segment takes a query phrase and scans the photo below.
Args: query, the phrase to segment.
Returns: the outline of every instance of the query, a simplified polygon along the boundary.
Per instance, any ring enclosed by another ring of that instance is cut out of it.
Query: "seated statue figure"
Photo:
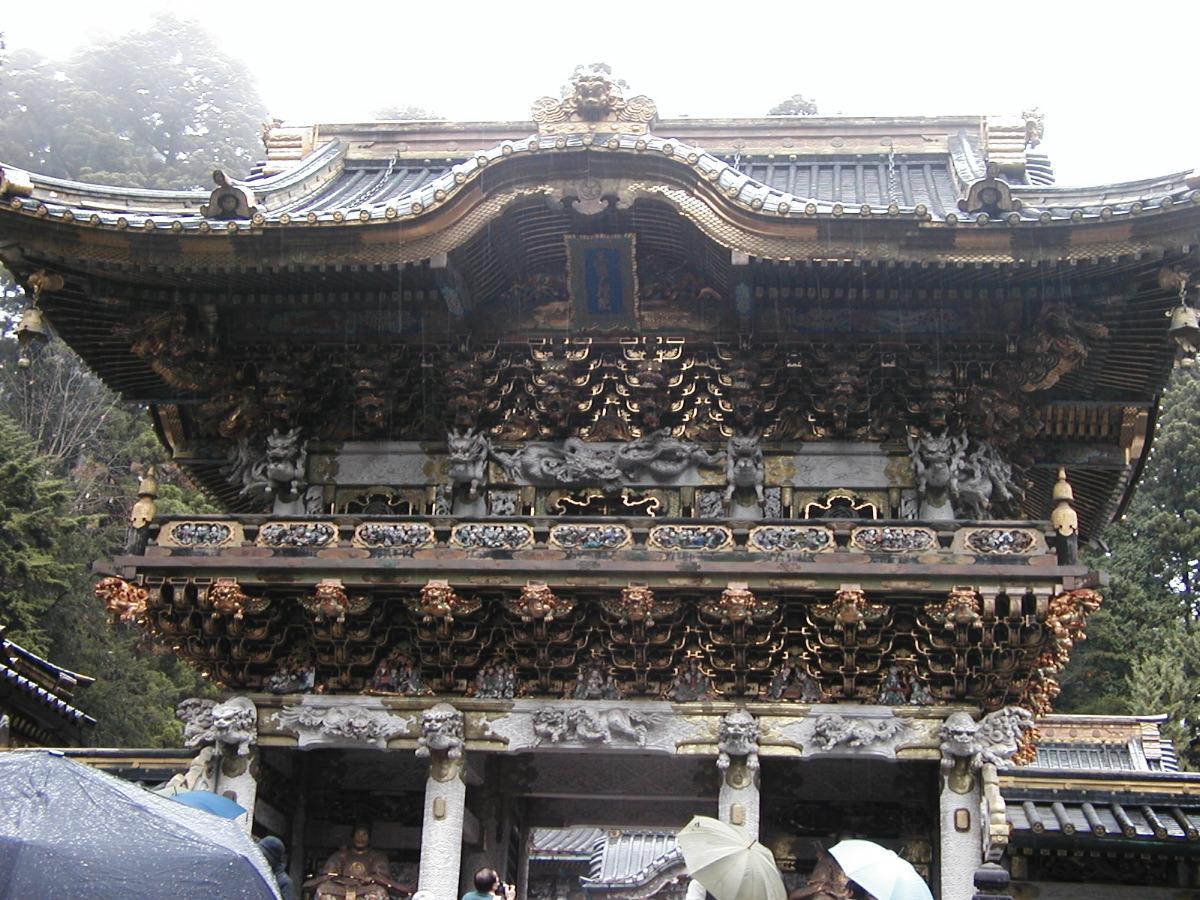
[[[351,846],[341,848],[330,856],[322,868],[322,872],[304,883],[306,891],[315,889],[314,897],[318,900],[389,900],[393,895],[408,896],[412,889],[393,880],[386,854],[370,848],[370,828],[364,824],[356,824],[353,831]]]

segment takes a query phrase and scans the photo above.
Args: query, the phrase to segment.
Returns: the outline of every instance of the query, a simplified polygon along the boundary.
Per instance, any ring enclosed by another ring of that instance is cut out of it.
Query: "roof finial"
[[[562,98],[543,97],[534,103],[531,114],[541,134],[563,134],[587,132],[609,132],[635,134],[646,134],[657,115],[656,105],[643,94],[626,99],[623,91],[629,87],[624,81],[611,78],[611,67],[603,63],[577,66],[562,93]]]

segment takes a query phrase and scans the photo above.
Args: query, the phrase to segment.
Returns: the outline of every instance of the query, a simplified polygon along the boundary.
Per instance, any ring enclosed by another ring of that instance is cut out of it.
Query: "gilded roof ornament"
[[[633,134],[647,134],[651,125],[657,118],[657,108],[651,99],[643,95],[626,98],[623,91],[629,87],[624,81],[611,78],[611,67],[602,63],[577,66],[568,83],[563,89],[561,100],[543,96],[532,105],[531,116],[538,126],[539,134],[565,134],[600,131]]]

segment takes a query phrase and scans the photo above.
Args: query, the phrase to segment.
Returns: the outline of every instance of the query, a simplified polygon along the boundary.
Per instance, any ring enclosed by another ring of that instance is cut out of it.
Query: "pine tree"
[[[73,531],[83,526],[82,518],[70,514],[71,493],[62,482],[49,476],[43,461],[37,457],[31,440],[10,417],[0,413],[0,622],[8,626],[8,637],[37,653],[48,653],[50,638],[43,626],[43,617],[58,599],[71,588],[75,573],[69,561],[63,560],[59,550]]]
[[[1177,370],[1164,393],[1154,446],[1135,495],[1121,520],[1109,526],[1101,536],[1108,552],[1094,552],[1087,561],[1095,568],[1109,571],[1104,607],[1088,621],[1088,640],[1078,646],[1062,678],[1063,692],[1056,707],[1059,711],[1085,713],[1169,713],[1174,717],[1168,729],[1182,752],[1195,736],[1200,717],[1197,693],[1200,688],[1200,616],[1200,369],[1188,366]]]

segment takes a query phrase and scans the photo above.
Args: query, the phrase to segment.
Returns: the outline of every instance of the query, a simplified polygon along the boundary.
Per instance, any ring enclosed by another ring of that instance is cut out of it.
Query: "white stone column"
[[[940,868],[941,900],[970,900],[974,893],[974,873],[983,861],[983,851],[981,819],[981,797],[978,776],[970,775],[970,788],[961,793],[953,787],[954,773],[941,777],[940,810],[940,833],[941,839]]]
[[[977,724],[966,711],[955,711],[948,716],[940,730],[942,756],[939,799],[941,900],[971,900],[975,893],[974,874],[984,862],[985,836],[998,843],[1007,840],[1007,830],[1002,821],[991,822],[983,802],[983,784],[986,778],[995,781],[995,767],[1012,758],[1027,742],[1027,732],[1032,726],[1032,715],[1022,708],[1006,707],[988,714]],[[998,786],[994,791],[998,815],[1002,815]]]
[[[443,781],[434,771],[438,766],[434,762],[426,786],[418,886],[432,897],[449,898],[458,896],[466,786],[459,771],[455,771]]]
[[[465,810],[466,784],[464,778],[464,726],[462,714],[448,704],[440,703],[423,712],[422,735],[418,742],[417,756],[429,759],[429,774],[426,784],[418,888],[428,896],[440,900],[458,897]]]
[[[218,768],[217,783],[215,792],[229,797],[248,811],[237,820],[249,834],[252,830],[257,790],[256,774],[258,766],[257,751],[253,750],[248,756],[231,758],[223,757]]]
[[[759,811],[760,807],[758,741],[760,731],[758,723],[748,711],[739,707],[722,717],[718,727],[718,754],[717,767],[722,772],[718,802],[718,819],[743,828],[756,841],[759,835]]]
[[[721,821],[742,827],[750,837],[757,841],[759,834],[759,824],[760,794],[757,769],[750,770],[744,760],[736,760],[722,774],[718,804],[718,816]]]

